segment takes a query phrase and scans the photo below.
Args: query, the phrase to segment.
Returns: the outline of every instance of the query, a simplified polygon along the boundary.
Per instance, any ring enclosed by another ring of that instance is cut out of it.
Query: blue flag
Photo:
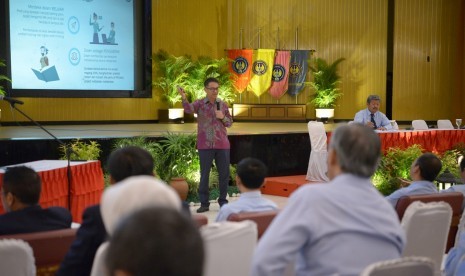
[[[307,50],[291,50],[291,57],[289,65],[289,81],[287,93],[293,96],[295,96],[301,92],[304,87],[304,84],[308,70],[308,66],[307,62],[309,51]]]

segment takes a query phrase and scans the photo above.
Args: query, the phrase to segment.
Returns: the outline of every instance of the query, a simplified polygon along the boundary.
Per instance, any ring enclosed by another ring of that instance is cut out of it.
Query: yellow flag
[[[273,49],[258,49],[253,51],[253,62],[252,66],[251,79],[248,85],[247,90],[252,91],[258,98],[263,94],[270,88],[272,76],[275,50]]]

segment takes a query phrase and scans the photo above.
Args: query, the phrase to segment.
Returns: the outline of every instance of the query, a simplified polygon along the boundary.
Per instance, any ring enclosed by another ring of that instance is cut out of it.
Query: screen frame
[[[151,0],[134,0],[135,5],[134,12],[135,55],[134,82],[135,86],[135,90],[91,90],[69,89],[55,89],[51,90],[35,89],[13,89],[11,82],[5,82],[4,86],[7,96],[14,97],[49,98],[152,98],[152,92],[152,29]],[[0,37],[5,38],[0,44],[0,59],[4,60],[7,66],[0,69],[0,74],[4,75],[11,79],[11,67],[7,64],[11,64],[9,2],[15,0],[3,0],[0,6],[0,15],[4,18],[2,26],[0,28]]]

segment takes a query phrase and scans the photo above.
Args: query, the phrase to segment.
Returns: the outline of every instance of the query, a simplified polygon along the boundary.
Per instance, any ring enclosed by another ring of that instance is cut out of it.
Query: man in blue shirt
[[[380,97],[377,95],[370,95],[367,99],[367,108],[360,111],[356,113],[354,118],[354,122],[360,123],[368,126],[376,130],[391,130],[392,128],[390,121],[386,116],[386,115],[379,111],[380,101]]]
[[[277,206],[274,202],[261,196],[260,188],[264,182],[265,177],[267,173],[267,169],[264,163],[257,159],[253,158],[246,158],[237,163],[236,180],[237,186],[241,193],[240,198],[235,202],[228,204],[222,206],[217,216],[216,221],[225,221],[233,213],[276,210]]]
[[[435,155],[431,153],[425,153],[415,160],[412,165],[410,171],[410,175],[413,181],[408,187],[402,188],[394,192],[390,195],[385,198],[395,207],[399,199],[404,196],[411,195],[430,194],[434,193],[438,193],[437,187],[433,182],[441,170],[442,164],[439,158]]]
[[[280,276],[288,265],[295,261],[295,275],[359,275],[366,266],[375,262],[399,258],[405,244],[405,235],[394,210],[371,183],[370,178],[376,169],[380,159],[381,143],[377,134],[371,129],[360,124],[351,124],[338,127],[334,132],[330,142],[328,156],[328,175],[330,182],[302,186],[292,194],[286,206],[273,221],[258,243],[252,262],[252,275]]]

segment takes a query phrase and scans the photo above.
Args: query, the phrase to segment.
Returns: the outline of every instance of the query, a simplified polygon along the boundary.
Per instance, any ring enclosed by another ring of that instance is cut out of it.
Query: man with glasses
[[[360,111],[356,113],[353,121],[359,123],[366,125],[376,130],[391,130],[392,128],[390,121],[386,116],[386,115],[379,111],[380,103],[381,98],[377,95],[370,95],[367,99],[367,108]]]
[[[201,207],[197,209],[197,213],[200,213],[209,211],[209,176],[214,159],[219,176],[219,185],[220,193],[218,201],[220,207],[229,202],[226,198],[229,179],[230,149],[230,144],[227,136],[227,132],[226,128],[231,126],[233,122],[226,103],[217,98],[219,90],[219,81],[215,78],[207,78],[204,83],[204,89],[206,93],[206,97],[195,101],[189,104],[184,88],[178,87],[178,91],[182,98],[182,104],[186,113],[196,113],[198,125],[197,134],[197,145],[200,161],[200,174],[199,195]]]

